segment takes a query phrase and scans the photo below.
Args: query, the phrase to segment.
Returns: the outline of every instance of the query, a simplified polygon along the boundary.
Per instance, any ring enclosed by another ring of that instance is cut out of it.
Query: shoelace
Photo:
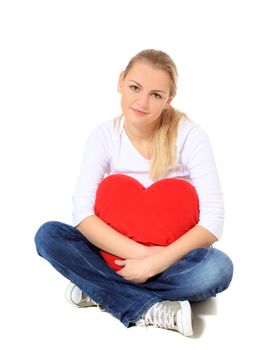
[[[98,307],[100,311],[104,312],[105,310],[101,305],[96,303],[93,299],[83,293],[82,292],[82,296],[83,298],[81,299],[81,303],[84,302],[92,303],[96,305]]]
[[[82,294],[82,298],[80,302],[80,303],[85,302],[90,303],[94,303],[94,301],[88,296],[83,293]]]
[[[142,325],[146,326],[151,324],[152,325],[163,328],[168,329],[173,329],[177,330],[177,326],[175,320],[175,312],[172,308],[167,305],[160,303],[156,303],[142,318],[142,319],[138,321],[138,325]]]

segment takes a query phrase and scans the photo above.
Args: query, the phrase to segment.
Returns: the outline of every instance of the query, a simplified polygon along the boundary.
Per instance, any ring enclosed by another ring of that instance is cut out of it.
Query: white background
[[[230,349],[242,346],[274,347],[274,259],[272,239],[274,234],[274,128],[272,124],[275,114],[274,100],[275,62],[274,46],[275,18],[272,1],[214,1],[112,0],[90,1],[9,1],[0,1],[0,72],[1,232],[1,342],[1,349],[37,348],[42,349],[65,349],[107,347],[116,349],[166,348],[201,349]],[[116,116],[120,112],[119,97],[116,90],[118,76],[133,55],[145,48],[161,49],[170,54],[177,64],[180,76],[178,95],[174,101],[174,106],[184,111],[207,131],[212,142],[223,189],[226,207],[226,220],[223,238],[216,246],[226,251],[235,263],[235,274],[231,287],[214,300],[194,307],[195,338],[187,339],[177,333],[151,328],[126,328],[111,316],[96,309],[76,309],[66,304],[62,294],[68,282],[36,254],[33,238],[38,227],[45,221],[56,220],[71,223],[71,197],[77,178],[84,144],[92,126]]]

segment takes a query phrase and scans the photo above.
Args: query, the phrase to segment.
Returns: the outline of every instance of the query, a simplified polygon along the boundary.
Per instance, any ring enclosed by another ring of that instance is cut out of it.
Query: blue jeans
[[[47,260],[60,273],[78,286],[84,293],[92,298],[97,303],[103,306],[105,310],[121,321],[127,327],[137,320],[155,303],[162,300],[178,300],[203,301],[226,289],[231,282],[233,271],[233,266],[229,257],[221,251],[211,247],[196,249],[190,252],[183,258],[161,273],[151,278],[143,284],[135,284],[124,279],[108,266],[99,253],[99,249],[89,242],[76,228],[60,222],[50,221],[43,224],[38,230],[35,237],[35,242],[38,254]]]

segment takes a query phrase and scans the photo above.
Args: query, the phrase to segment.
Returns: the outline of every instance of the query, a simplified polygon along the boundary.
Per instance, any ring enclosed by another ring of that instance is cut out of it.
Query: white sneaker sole
[[[178,326],[181,325],[181,330],[180,328],[181,333],[185,336],[191,336],[193,335],[192,320],[192,312],[190,304],[187,300],[183,301],[179,301],[181,306],[181,313],[178,313],[177,316],[177,324]]]
[[[75,288],[79,288],[76,285],[71,282],[70,282],[66,289],[65,294],[65,298],[68,303],[77,307],[78,307],[78,304],[74,302],[73,301],[72,297],[73,291]]]

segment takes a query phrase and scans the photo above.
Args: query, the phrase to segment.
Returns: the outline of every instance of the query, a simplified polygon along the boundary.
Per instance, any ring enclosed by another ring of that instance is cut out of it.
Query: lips
[[[139,115],[140,116],[145,116],[143,115],[149,114],[145,112],[134,108],[131,108],[135,114]]]

